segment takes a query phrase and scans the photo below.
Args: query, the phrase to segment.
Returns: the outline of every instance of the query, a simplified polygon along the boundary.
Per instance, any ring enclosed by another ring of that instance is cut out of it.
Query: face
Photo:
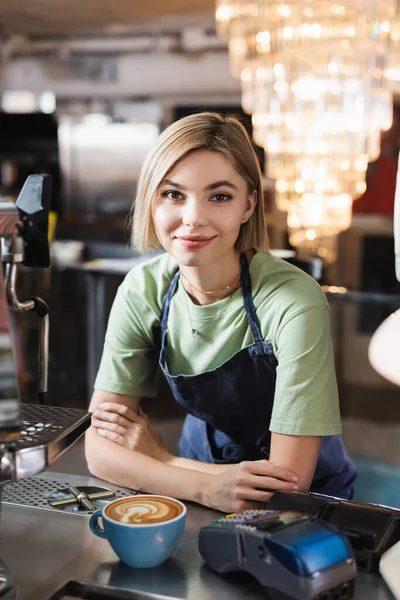
[[[249,192],[247,182],[235,169],[223,153],[207,151],[194,151],[178,162],[162,181],[158,189],[153,211],[153,219],[157,235],[161,244],[181,265],[194,266],[204,266],[217,259],[235,253],[234,247],[241,227],[252,215],[256,202],[256,191]]]

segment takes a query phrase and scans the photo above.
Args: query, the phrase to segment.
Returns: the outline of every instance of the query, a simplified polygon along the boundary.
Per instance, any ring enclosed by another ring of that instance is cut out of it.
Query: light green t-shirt
[[[271,343],[278,362],[276,386],[269,431],[291,435],[332,435],[341,433],[339,406],[330,330],[329,308],[325,295],[316,281],[294,266],[267,253],[257,252],[250,263],[250,271],[253,299],[263,338]],[[156,396],[158,358],[152,334],[153,327],[159,323],[162,302],[177,267],[175,260],[166,253],[132,267],[119,288],[110,314],[101,363],[94,388],[121,394],[137,396]],[[194,305],[180,282],[171,302],[168,323],[168,370],[171,375],[191,375],[214,369],[226,361],[236,352],[253,342],[244,307],[241,288],[237,289],[228,304],[226,299],[204,306]],[[193,337],[191,327],[201,329],[200,333]],[[211,319],[219,309],[222,313]]]

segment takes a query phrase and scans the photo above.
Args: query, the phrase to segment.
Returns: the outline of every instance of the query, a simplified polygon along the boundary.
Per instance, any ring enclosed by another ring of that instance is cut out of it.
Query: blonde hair
[[[169,171],[182,159],[192,151],[205,150],[222,153],[231,163],[239,174],[247,181],[250,192],[257,190],[257,201],[255,209],[248,221],[242,224],[235,247],[238,251],[243,252],[253,248],[262,251],[268,250],[268,240],[263,208],[263,197],[262,178],[257,158],[249,137],[244,127],[235,117],[209,112],[204,112],[185,117],[173,123],[161,133],[156,144],[145,158],[139,177],[133,217],[131,241],[136,250],[143,252],[160,247],[153,221],[152,211],[159,186]]]

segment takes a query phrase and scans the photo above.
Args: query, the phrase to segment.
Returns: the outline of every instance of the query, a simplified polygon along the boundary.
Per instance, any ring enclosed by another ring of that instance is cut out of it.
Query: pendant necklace
[[[199,327],[195,328],[193,325],[190,313],[188,295],[185,289],[185,303],[191,329],[192,336],[195,337],[208,325],[217,317],[225,313],[227,310],[240,281],[240,272],[234,288],[229,296],[220,308],[210,317],[208,317],[205,323]]]

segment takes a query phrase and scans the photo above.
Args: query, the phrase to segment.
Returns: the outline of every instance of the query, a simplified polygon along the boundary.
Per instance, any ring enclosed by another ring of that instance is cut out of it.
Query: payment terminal
[[[215,519],[210,525],[201,528],[199,538],[199,551],[205,562],[218,573],[226,573],[232,571],[244,571],[255,577],[266,590],[271,600],[347,600],[353,597],[354,581],[357,571],[352,549],[347,539],[334,527],[314,517],[293,511],[250,510]]]

